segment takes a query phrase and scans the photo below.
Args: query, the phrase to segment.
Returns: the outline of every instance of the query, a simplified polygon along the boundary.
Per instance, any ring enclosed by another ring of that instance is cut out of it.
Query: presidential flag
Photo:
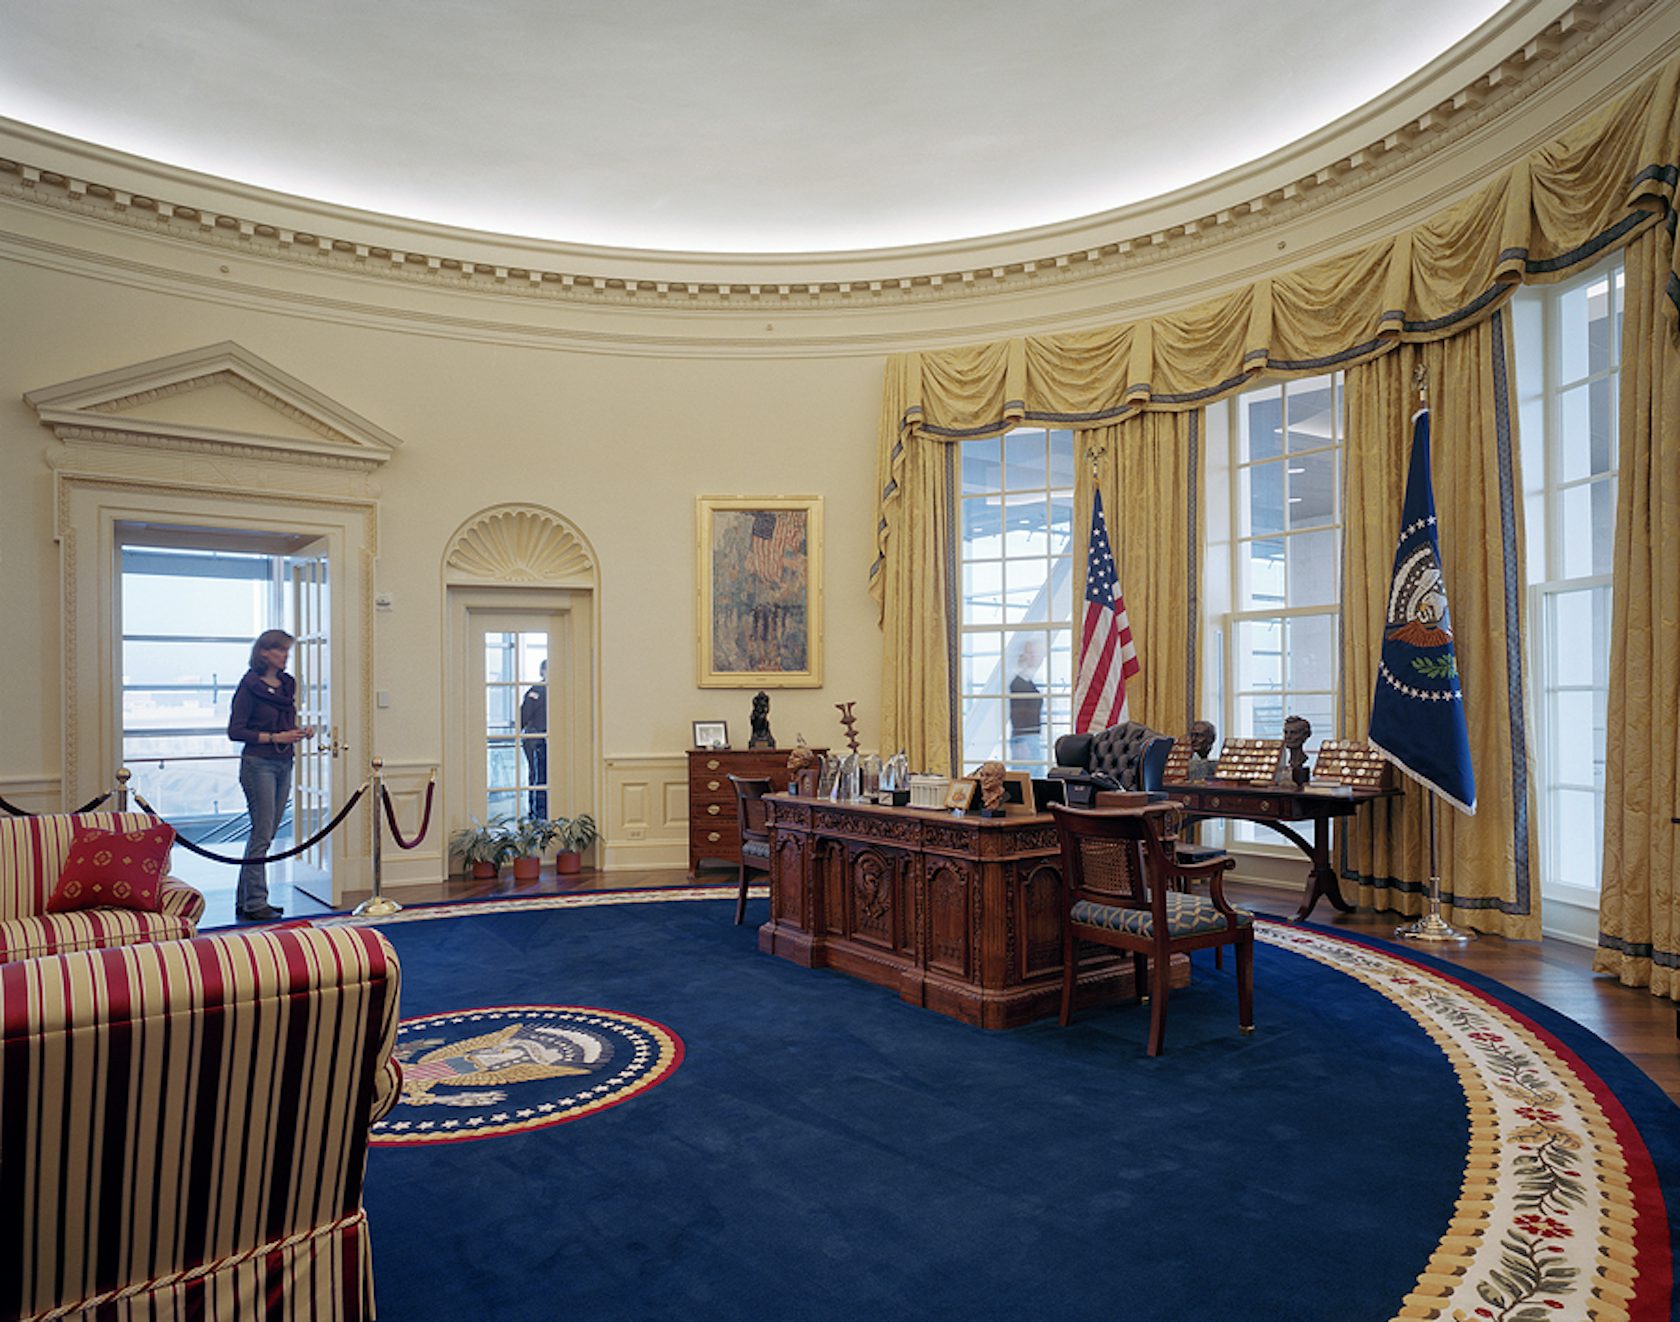
[[[1127,719],[1126,681],[1140,670],[1105,523],[1100,490],[1094,496],[1092,524],[1089,542],[1086,591],[1081,616],[1081,635],[1078,672],[1073,694],[1074,731],[1079,733],[1103,729]]]
[[[1411,456],[1369,730],[1369,742],[1392,763],[1467,814],[1475,813],[1476,793],[1464,705],[1453,643],[1452,621],[1443,577],[1431,476],[1429,413],[1421,409],[1414,417]]]

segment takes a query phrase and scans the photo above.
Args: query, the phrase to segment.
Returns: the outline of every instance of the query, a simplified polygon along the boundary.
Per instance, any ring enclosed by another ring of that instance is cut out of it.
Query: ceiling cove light
[[[1044,0],[1030,11],[1002,0],[807,0],[795,5],[657,0],[622,7],[571,0],[480,0],[464,24],[456,0],[410,0],[397,23],[377,0],[293,0],[281,7],[184,0],[117,6],[104,0],[0,0],[0,116],[193,171],[329,203],[474,230],[614,248],[760,254],[881,249],[1004,233],[1104,213],[1216,177],[1334,123],[1430,64],[1506,7],[1496,0],[1408,0],[1372,40],[1371,7],[1338,0],[1276,0],[1263,14],[1236,0],[1165,6],[1142,0]]]

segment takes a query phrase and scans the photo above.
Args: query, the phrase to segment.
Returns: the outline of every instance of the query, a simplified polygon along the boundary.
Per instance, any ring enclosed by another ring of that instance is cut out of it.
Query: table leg
[[[1302,902],[1295,915],[1296,920],[1303,920],[1308,917],[1320,897],[1327,898],[1339,912],[1352,913],[1355,907],[1344,900],[1340,890],[1340,881],[1330,862],[1330,818],[1320,816],[1315,819],[1311,870]]]

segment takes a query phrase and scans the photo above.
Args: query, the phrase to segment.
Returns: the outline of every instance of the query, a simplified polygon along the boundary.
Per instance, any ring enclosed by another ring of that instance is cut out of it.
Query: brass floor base
[[[402,911],[403,906],[386,896],[376,895],[356,906],[352,912],[355,916],[374,917],[387,917]]]
[[[1397,926],[1394,930],[1395,938],[1441,944],[1466,944],[1477,939],[1479,935],[1473,931],[1462,931],[1453,927],[1437,914],[1428,914],[1409,924]]]

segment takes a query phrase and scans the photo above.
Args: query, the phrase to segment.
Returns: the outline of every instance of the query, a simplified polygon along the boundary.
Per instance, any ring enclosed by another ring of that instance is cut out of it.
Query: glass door
[[[549,742],[554,730],[548,698],[552,622],[546,615],[474,612],[473,653],[478,663],[474,681],[484,697],[468,709],[482,714],[472,742],[483,752],[468,754],[478,779],[472,788],[472,812],[486,820],[495,817],[545,817],[550,815]]]
[[[306,840],[324,828],[335,810],[333,767],[341,749],[333,721],[330,693],[330,593],[326,544],[316,543],[285,559],[288,627],[296,638],[289,666],[296,678],[297,719],[300,727],[315,727],[315,738],[297,743],[293,780],[294,841]],[[301,856],[303,863],[330,872],[331,842],[328,838]]]

